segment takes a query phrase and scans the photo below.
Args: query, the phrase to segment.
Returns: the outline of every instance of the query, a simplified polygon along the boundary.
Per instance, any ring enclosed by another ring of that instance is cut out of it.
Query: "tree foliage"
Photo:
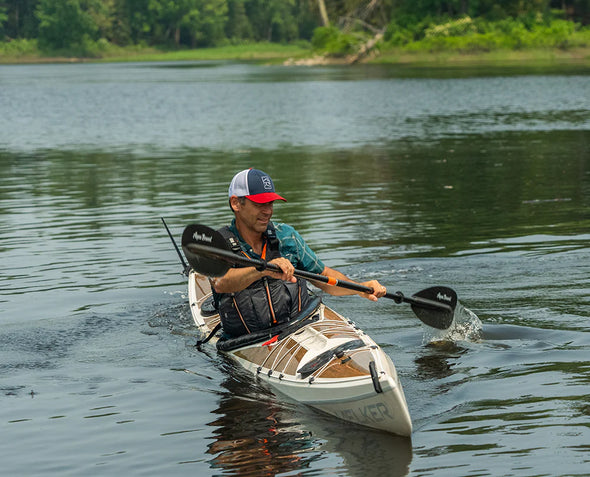
[[[313,39],[315,29],[324,25],[320,13],[320,2],[325,6],[331,25],[339,30],[343,37],[333,30],[320,31],[316,34],[315,43],[322,41],[348,48],[358,34],[387,30],[388,41],[399,44],[422,39],[446,36],[444,32],[482,33],[483,23],[516,21],[530,32],[544,22],[547,26],[551,19],[569,20],[583,25],[590,24],[590,0],[322,0],[198,0],[0,0],[0,40],[38,39],[40,46],[50,49],[75,47],[90,42],[102,41],[121,46],[139,44],[177,47],[196,47],[255,41],[288,42]]]
[[[36,16],[39,22],[38,37],[40,45],[57,49],[81,45],[84,41],[94,39],[98,29],[91,12],[101,6],[99,0],[40,0],[35,11]]]

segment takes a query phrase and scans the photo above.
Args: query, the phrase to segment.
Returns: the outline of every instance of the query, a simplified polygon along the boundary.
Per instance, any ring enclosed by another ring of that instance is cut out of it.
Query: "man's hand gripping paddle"
[[[232,267],[254,267],[260,271],[267,269],[278,273],[282,272],[280,268],[263,260],[252,259],[233,253],[220,233],[206,226],[198,224],[193,224],[186,227],[182,236],[182,249],[189,264],[197,272],[208,277],[221,277]],[[443,330],[451,326],[457,301],[457,294],[450,288],[442,286],[436,286],[419,291],[408,298],[402,292],[388,293],[383,297],[391,299],[397,303],[409,303],[413,311],[420,320],[429,326]],[[298,277],[364,293],[374,293],[371,288],[355,283],[336,279],[296,269],[294,275]]]

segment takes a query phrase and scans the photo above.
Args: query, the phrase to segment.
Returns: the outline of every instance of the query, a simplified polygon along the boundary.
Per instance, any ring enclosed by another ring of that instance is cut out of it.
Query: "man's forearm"
[[[260,279],[264,276],[263,272],[260,272],[253,267],[230,269],[224,276],[213,280],[214,289],[218,293],[234,293],[242,290],[246,288],[255,281]]]

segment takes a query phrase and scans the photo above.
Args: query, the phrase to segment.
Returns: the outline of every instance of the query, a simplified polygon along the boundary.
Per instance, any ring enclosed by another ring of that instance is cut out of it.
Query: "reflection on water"
[[[222,384],[224,389],[219,400],[219,408],[212,412],[218,416],[208,424],[213,428],[214,441],[208,445],[208,453],[215,455],[209,462],[212,468],[229,475],[273,476],[309,470],[311,476],[316,462],[329,459],[327,468],[325,464],[322,474],[331,473],[335,475],[365,476],[369,468],[372,475],[407,476],[412,458],[411,440],[349,425],[300,405],[285,403],[284,398],[276,398],[265,385],[253,383],[251,377],[228,362],[225,366],[230,375]],[[341,459],[335,460],[329,455],[337,455]]]
[[[467,349],[462,347],[451,340],[440,340],[429,343],[423,354],[414,359],[417,366],[417,376],[421,379],[429,380],[433,379],[438,380],[449,376],[453,374],[453,361],[457,359],[468,351]]]
[[[236,475],[271,476],[309,467],[310,462],[321,458],[321,452],[316,452],[318,445],[310,432],[300,430],[293,424],[282,420],[285,410],[284,406],[276,402],[274,396],[265,394],[264,389],[256,389],[252,384],[252,380],[246,378],[239,380],[232,376],[223,383],[224,391],[220,399],[219,408],[213,412],[219,417],[210,423],[215,440],[208,445],[208,452],[215,457],[209,462],[212,468],[222,470],[224,474]]]

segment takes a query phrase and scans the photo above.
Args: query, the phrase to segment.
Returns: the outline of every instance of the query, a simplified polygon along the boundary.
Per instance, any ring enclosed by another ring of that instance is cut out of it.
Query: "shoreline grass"
[[[372,54],[360,61],[359,64],[420,68],[430,68],[434,70],[454,70],[465,68],[497,69],[520,68],[524,73],[527,69],[532,71],[556,73],[561,67],[570,72],[578,72],[582,74],[590,74],[590,47],[579,48],[564,50],[556,48],[531,48],[523,50],[500,49],[487,52],[467,52],[446,50],[432,51],[409,51],[403,48],[389,47]],[[346,58],[321,57],[322,56],[307,57],[298,62],[289,62],[286,64],[312,65],[344,65],[349,64]]]
[[[48,57],[38,51],[35,44],[28,43],[25,48],[0,49],[0,64],[41,64],[45,63],[108,62],[155,62],[210,61],[248,61],[269,64],[281,64],[297,59],[309,59],[315,55],[308,44],[287,44],[259,43],[222,46],[218,47],[167,51],[155,48],[135,46],[122,48],[110,45],[95,52],[90,56],[68,56],[57,53]],[[403,47],[382,46],[376,53],[362,62],[366,64],[446,68],[475,67],[498,68],[517,65],[522,68],[558,67],[561,65],[569,67],[590,70],[590,47],[582,47],[567,49],[552,48],[500,49],[484,52],[437,51],[433,52],[424,50],[413,51]],[[326,64],[343,64],[326,58]]]
[[[522,66],[531,65],[556,65],[563,64],[585,66],[590,67],[590,47],[585,47],[565,50],[556,48],[535,48],[518,50],[502,49],[486,52],[472,52],[442,51],[432,52],[422,51],[416,52],[398,48],[383,49],[379,54],[367,60],[367,63],[376,64],[385,64],[447,66],[507,66],[517,64]]]
[[[148,62],[171,61],[232,61],[281,61],[294,57],[302,57],[309,54],[309,45],[290,44],[254,43],[252,44],[231,45],[209,48],[174,50],[167,50],[150,47],[133,46],[127,47],[118,47],[110,45],[103,48],[89,48],[86,54],[78,55],[59,52],[48,54],[40,52],[34,44],[21,49],[2,49],[0,43],[0,64],[60,63],[89,62]]]

